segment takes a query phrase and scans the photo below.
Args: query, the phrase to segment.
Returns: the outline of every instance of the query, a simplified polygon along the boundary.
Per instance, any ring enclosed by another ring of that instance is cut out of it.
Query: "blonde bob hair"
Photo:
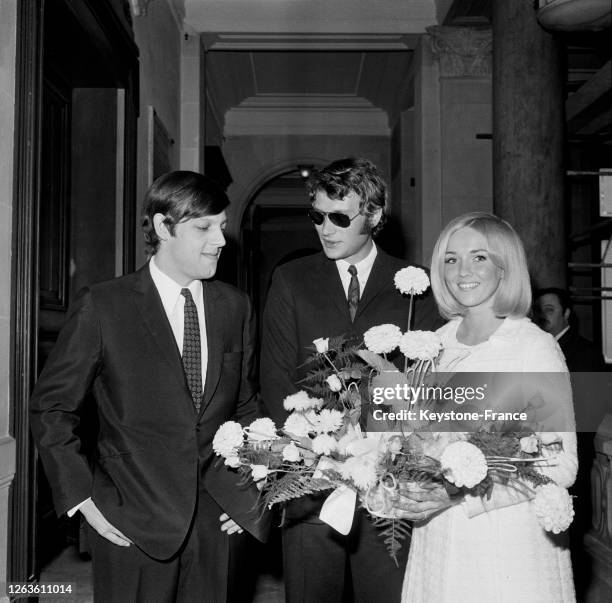
[[[497,317],[525,317],[530,309],[532,296],[526,256],[521,239],[509,223],[490,213],[477,211],[465,214],[451,221],[440,234],[433,250],[431,268],[431,285],[441,315],[448,319],[465,314],[465,308],[455,298],[445,282],[445,257],[449,240],[454,233],[463,228],[471,228],[486,237],[489,252],[493,263],[504,272],[495,294],[493,309]]]

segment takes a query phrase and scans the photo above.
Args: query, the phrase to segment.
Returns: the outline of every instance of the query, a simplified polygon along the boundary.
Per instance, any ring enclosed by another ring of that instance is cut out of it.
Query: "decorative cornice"
[[[479,29],[460,27],[433,26],[427,28],[433,53],[440,61],[440,76],[445,77],[483,77],[490,76],[492,71],[492,33],[490,29]]]
[[[225,116],[224,136],[287,135],[339,135],[388,136],[390,132],[387,113],[362,97],[337,95],[278,95],[259,95],[245,99],[239,106],[228,111]]]

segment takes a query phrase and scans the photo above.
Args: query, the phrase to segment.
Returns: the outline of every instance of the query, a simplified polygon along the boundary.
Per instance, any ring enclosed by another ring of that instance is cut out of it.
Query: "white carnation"
[[[574,514],[572,499],[567,490],[553,483],[549,483],[536,488],[536,495],[533,501],[533,505],[536,516],[541,526],[547,531],[557,534],[567,530],[572,521]]]
[[[342,387],[342,383],[340,379],[336,374],[332,374],[327,377],[326,381],[329,387],[332,392],[337,392],[341,391]]]
[[[317,433],[323,433],[336,432],[343,424],[343,414],[339,411],[331,409],[322,409],[317,416],[316,429]]]
[[[409,331],[402,335],[399,342],[400,351],[409,359],[428,360],[432,360],[437,357],[442,347],[442,343],[440,338],[436,333],[429,331],[418,331]]]
[[[400,328],[393,324],[383,324],[369,328],[364,334],[364,342],[368,350],[378,354],[385,353],[389,353],[396,349],[400,341],[402,334]]]
[[[293,441],[291,443],[284,447],[282,451],[282,456],[284,461],[291,462],[299,462],[301,457],[299,449]]]
[[[317,353],[322,354],[327,352],[329,348],[329,338],[318,338],[312,341],[315,346]]]
[[[312,441],[312,448],[314,453],[321,455],[327,455],[331,453],[336,447],[336,442],[335,438],[329,435],[323,433],[316,436]]]
[[[440,458],[440,462],[442,470],[447,480],[459,487],[464,486],[468,488],[472,488],[479,483],[486,477],[488,468],[485,456],[479,448],[469,442],[459,441],[448,445],[444,450]]]
[[[396,272],[394,279],[395,286],[402,294],[414,294],[418,295],[426,291],[430,284],[429,278],[423,269],[412,266],[409,266]]]
[[[301,390],[296,393],[286,397],[283,403],[285,410],[290,411],[302,411],[314,408],[319,408],[323,405],[323,400],[317,398],[313,398],[308,395],[306,391]]]
[[[242,464],[238,455],[232,455],[227,457],[226,458],[224,464],[232,468],[237,468],[241,466],[241,464]]]
[[[340,473],[346,479],[351,479],[358,488],[364,491],[375,484],[378,478],[377,471],[377,467],[378,455],[373,453],[349,458],[340,466]]]
[[[259,418],[252,422],[246,430],[249,440],[254,441],[263,441],[275,439],[277,437],[276,432],[276,427],[273,421],[269,418]]]
[[[251,464],[250,466],[252,473],[252,479],[256,482],[260,480],[265,479],[270,472],[268,468],[264,465],[258,464]]]
[[[283,431],[297,437],[306,437],[310,431],[314,431],[314,427],[302,413],[297,412],[289,415],[286,420],[283,426]]]
[[[239,423],[233,421],[229,421],[222,424],[218,429],[213,440],[213,449],[216,454],[227,458],[232,456],[236,456],[236,452],[242,445],[244,441],[243,428]]]

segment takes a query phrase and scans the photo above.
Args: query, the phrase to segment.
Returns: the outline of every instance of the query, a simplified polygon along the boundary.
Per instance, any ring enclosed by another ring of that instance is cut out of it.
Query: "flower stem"
[[[413,304],[414,294],[412,293],[411,292],[410,297],[409,308],[407,326],[407,332],[411,330],[411,326],[413,309]],[[405,357],[404,366],[404,373],[406,373],[408,368],[408,357]]]

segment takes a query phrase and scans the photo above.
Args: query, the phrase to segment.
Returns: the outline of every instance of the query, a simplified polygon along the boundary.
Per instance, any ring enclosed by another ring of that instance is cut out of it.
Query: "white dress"
[[[553,536],[540,527],[531,507],[531,502],[515,496],[505,487],[496,485],[492,499],[485,503],[479,498],[473,496],[413,528],[409,557],[403,586],[402,603],[562,603],[575,601],[570,557],[565,535]],[[513,319],[507,318],[489,340],[472,347],[457,342],[456,333],[461,319],[452,320],[439,330],[444,347],[440,370],[463,372],[568,372],[562,354],[554,338],[537,327],[527,318]],[[554,466],[542,470],[559,485],[568,488],[573,482],[577,471],[576,436],[575,431],[561,433],[564,450],[555,457]],[[569,395],[560,401],[573,422],[573,412]]]

